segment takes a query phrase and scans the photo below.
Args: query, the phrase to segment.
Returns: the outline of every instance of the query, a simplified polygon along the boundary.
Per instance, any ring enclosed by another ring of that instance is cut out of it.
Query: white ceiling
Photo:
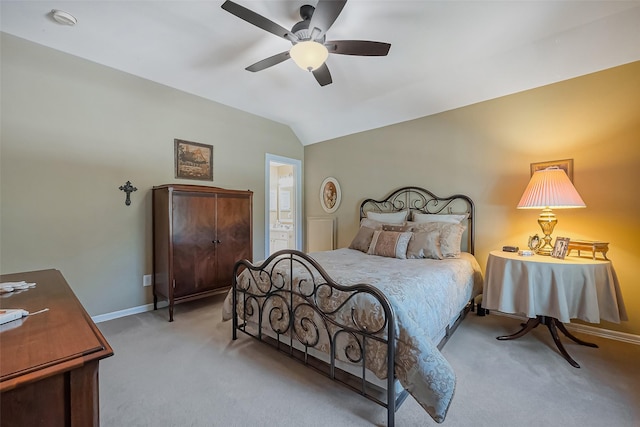
[[[219,7],[224,1],[154,0],[130,1],[20,1],[1,0],[1,31],[288,125],[304,145],[405,121],[640,60],[640,0],[632,1],[454,1],[350,0],[328,33],[328,40],[355,39],[389,42],[392,46],[387,57],[364,57],[331,54],[327,62],[334,83],[321,88],[313,77],[290,60],[254,74],[243,69],[261,59],[289,49],[291,44],[228,13]],[[299,20],[299,7],[317,0],[269,1],[235,0],[242,5],[289,29]],[[79,21],[74,27],[59,25],[48,16],[52,8],[71,12]]]

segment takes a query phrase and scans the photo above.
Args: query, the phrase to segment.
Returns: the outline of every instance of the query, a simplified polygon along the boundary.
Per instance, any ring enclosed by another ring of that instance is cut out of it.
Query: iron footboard
[[[246,260],[237,261],[234,268],[232,296],[233,314],[233,340],[237,339],[237,330],[273,346],[280,351],[359,393],[387,409],[387,426],[394,426],[395,412],[407,396],[407,391],[396,392],[394,361],[396,342],[395,317],[390,302],[376,287],[366,284],[344,286],[333,281],[322,267],[310,256],[295,250],[283,250],[275,253],[258,266]],[[367,367],[372,358],[371,353],[379,350],[386,347],[386,391],[372,385],[368,379],[375,376]],[[356,309],[356,304],[367,303],[367,313],[374,313],[373,320],[363,321],[361,312]],[[343,369],[347,364],[358,368],[356,374]]]

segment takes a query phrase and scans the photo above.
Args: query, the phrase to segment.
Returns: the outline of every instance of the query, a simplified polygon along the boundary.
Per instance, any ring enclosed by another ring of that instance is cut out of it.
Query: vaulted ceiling
[[[327,61],[334,83],[323,87],[290,60],[256,73],[245,71],[247,66],[292,47],[289,42],[237,18],[220,7],[223,1],[155,0],[127,1],[23,1],[1,0],[1,31],[287,125],[305,145],[417,118],[640,60],[640,1],[456,1],[350,0],[328,32],[328,40],[350,39],[383,41],[392,44],[387,57],[331,55]],[[315,5],[318,0],[267,1],[235,0],[239,4],[288,29],[300,20],[299,7],[305,4]],[[65,10],[77,18],[76,26],[61,25],[51,18],[51,9]]]

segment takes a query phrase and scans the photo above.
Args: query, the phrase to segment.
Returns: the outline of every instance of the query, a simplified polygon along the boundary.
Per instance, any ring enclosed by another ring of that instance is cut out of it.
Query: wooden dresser
[[[98,368],[100,360],[113,355],[113,351],[58,270],[44,270],[0,276],[0,282],[36,282],[36,288],[5,294],[0,299],[0,308],[21,308],[33,313],[48,307],[47,311],[0,325],[0,426],[70,426],[74,427],[99,426],[99,397]]]
[[[208,296],[228,290],[232,284],[233,268],[236,261],[243,259],[252,260],[252,200],[253,195],[252,191],[233,190],[204,186],[174,184],[153,187],[153,275],[154,309],[157,309],[158,298],[168,299],[169,305],[169,321],[173,321],[173,311],[174,303]]]

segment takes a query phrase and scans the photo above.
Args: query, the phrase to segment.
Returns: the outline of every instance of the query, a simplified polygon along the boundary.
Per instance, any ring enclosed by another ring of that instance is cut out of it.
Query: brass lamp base
[[[542,210],[542,211],[538,219],[538,223],[540,226],[544,234],[543,243],[535,250],[536,254],[546,256],[550,256],[553,249],[553,245],[551,245],[552,238],[551,235],[557,222],[557,219],[551,208],[547,207]]]

